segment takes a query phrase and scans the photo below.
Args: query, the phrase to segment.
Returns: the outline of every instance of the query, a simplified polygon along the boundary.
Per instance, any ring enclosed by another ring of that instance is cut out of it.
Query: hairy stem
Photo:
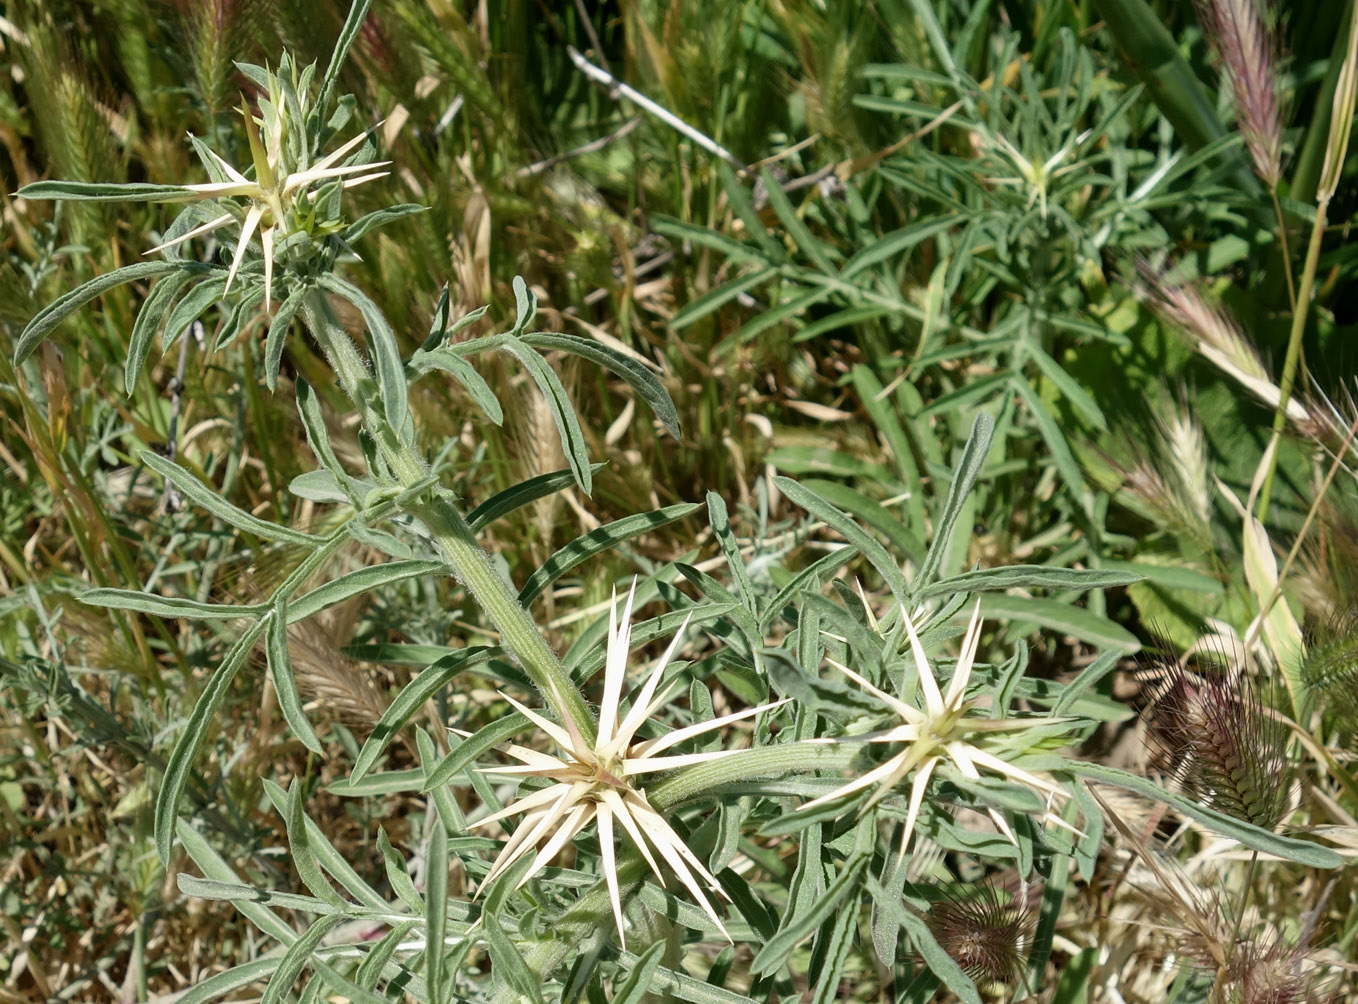
[[[459,510],[438,492],[429,492],[422,501],[408,510],[424,524],[441,555],[448,561],[456,578],[469,592],[501,635],[501,642],[545,695],[559,716],[570,718],[591,741],[597,725],[584,699],[508,583],[498,574]],[[415,487],[428,473],[424,461],[412,447],[403,442],[380,409],[381,397],[376,382],[349,335],[339,324],[322,293],[315,291],[303,301],[302,316],[357,410],[367,431],[372,435],[390,469],[405,488]]]

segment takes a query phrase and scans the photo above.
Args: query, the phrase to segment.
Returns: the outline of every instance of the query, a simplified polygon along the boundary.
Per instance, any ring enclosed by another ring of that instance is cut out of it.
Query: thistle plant
[[[483,769],[498,775],[544,778],[552,782],[477,823],[482,827],[522,813],[524,818],[493,864],[484,881],[489,884],[543,839],[550,837],[519,880],[519,888],[537,874],[590,822],[597,820],[602,865],[621,946],[625,947],[624,922],[616,869],[615,825],[621,825],[662,885],[666,879],[650,848],[668,865],[722,934],[731,939],[699,882],[728,900],[721,886],[649,802],[642,781],[645,776],[726,757],[738,751],[732,749],[662,756],[661,752],[728,724],[773,710],[787,703],[786,699],[688,725],[656,738],[637,741],[638,730],[673,699],[677,683],[657,692],[669,662],[682,641],[687,619],[624,713],[620,704],[630,648],[635,581],[619,622],[616,593],[610,606],[603,695],[597,736],[589,742],[570,718],[558,725],[505,695],[505,699],[553,740],[563,753],[556,756],[513,744],[504,749],[522,765]]]
[[[564,351],[609,368],[676,435],[679,415],[653,368],[602,341],[535,329],[537,298],[515,279],[513,316],[494,331],[486,306],[462,314],[445,288],[426,336],[411,352],[374,299],[343,275],[368,232],[421,208],[399,205],[349,220],[344,191],[382,176],[371,129],[352,124],[354,102],[334,95],[340,67],[368,12],[357,0],[324,73],[281,57],[275,69],[239,68],[260,93],[242,123],[252,163],[241,170],[193,139],[208,180],[168,186],[37,182],[22,198],[188,202],[153,250],[166,256],[102,274],[39,312],[15,345],[21,363],[72,311],[121,283],[152,281],[129,336],[126,387],[143,379],[155,335],[172,345],[196,318],[219,314],[218,345],[233,341],[262,310],[269,316],[262,366],[269,388],[295,391],[301,423],[318,466],[290,483],[293,495],[332,508],[324,533],[264,519],[153,450],[140,458],[199,508],[294,561],[283,583],[258,602],[225,604],[140,590],[94,589],[82,601],[156,617],[231,623],[233,635],[166,760],[153,816],[156,852],[168,865],[178,845],[202,874],[179,873],[183,892],[232,901],[278,950],[211,976],[191,992],[201,1002],[263,982],[265,1004],[285,999],[304,978],[303,1000],[591,1000],[639,1001],[647,992],[731,1003],[811,985],[826,1004],[847,971],[866,909],[872,912],[872,952],[906,985],[905,958],[916,958],[960,1000],[978,1002],[976,981],[1012,978],[1011,911],[938,910],[933,928],[923,919],[929,898],[906,890],[902,856],[923,845],[985,867],[1013,868],[1022,882],[1072,862],[1094,875],[1103,825],[1084,784],[1096,780],[1148,794],[1247,846],[1317,868],[1340,863],[1326,847],[1275,832],[1266,798],[1255,797],[1239,818],[1211,802],[1234,774],[1199,791],[1203,803],[1069,753],[1097,724],[1122,714],[1095,690],[1137,640],[1105,615],[1103,590],[1138,581],[1134,571],[1049,564],[967,565],[975,493],[1017,458],[989,456],[1007,449],[1015,402],[970,402],[955,452],[921,422],[930,477],[916,480],[909,531],[885,515],[859,519],[854,496],[776,476],[760,484],[806,514],[793,536],[825,535],[800,551],[739,540],[721,494],[708,494],[705,517],[718,560],[642,561],[622,611],[575,611],[573,640],[561,654],[530,608],[554,584],[598,555],[699,513],[701,505],[681,502],[604,524],[560,548],[515,588],[477,539],[486,525],[565,488],[593,489],[585,430],[548,356]],[[408,582],[440,585],[450,578],[491,630],[490,643],[418,647],[420,667],[388,704],[332,795],[356,798],[403,793],[420,809],[401,820],[420,881],[384,827],[375,833],[382,874],[364,874],[307,815],[304,771],[285,789],[265,778],[262,795],[285,820],[288,859],[304,892],[266,888],[239,875],[179,805],[224,697],[261,644],[287,727],[330,770],[342,759],[308,718],[295,678],[288,628],[348,599]],[[438,373],[462,385],[489,422],[502,422],[505,406],[472,361],[488,351],[512,357],[545,400],[569,468],[543,473],[469,506],[441,483],[408,402],[410,384]],[[1024,641],[1008,640],[1004,662],[983,659],[985,621],[1058,625],[1090,641],[1095,660],[1069,679],[1030,679]],[[319,348],[354,412],[357,448],[336,450],[316,390],[283,366],[295,325]],[[1068,219],[1092,170],[1075,125],[1083,111],[1064,117],[1082,168],[1045,174],[1024,241]],[[494,716],[470,699],[481,677],[538,699],[503,698],[514,712]],[[350,541],[389,559],[323,579]],[[854,562],[885,612],[862,611],[841,580]],[[629,687],[632,649],[668,639],[663,655]],[[985,811],[1005,839],[963,829],[958,810]],[[213,234],[222,246],[213,261],[181,258],[190,241]],[[440,703],[433,735],[414,723],[433,698],[452,690],[461,701]],[[398,735],[409,739],[418,764],[394,766],[386,754]],[[335,300],[348,302],[364,328],[363,348],[340,321]],[[1055,366],[1037,343],[1025,344],[1013,365]],[[720,735],[729,724],[750,720],[740,741]],[[474,899],[451,886],[456,874],[477,885]],[[1044,971],[1046,959],[1035,940],[1029,970]],[[514,826],[501,842],[473,830]],[[1025,382],[1016,397],[1044,416]],[[681,673],[674,660],[686,643],[694,656]],[[864,523],[902,546],[891,553]],[[709,959],[722,940],[743,947]],[[708,959],[706,982],[688,970]],[[913,463],[903,434],[898,460]]]
[[[948,763],[968,780],[980,780],[979,767],[1026,786],[1044,796],[1065,796],[1063,788],[1013,763],[1022,748],[1006,735],[1034,730],[1051,735],[1053,726],[1064,726],[1070,719],[1041,717],[987,718],[967,714],[974,702],[965,698],[981,632],[980,602],[976,602],[946,694],[941,691],[910,615],[901,607],[901,620],[908,638],[923,708],[918,708],[884,692],[849,667],[831,660],[832,665],[901,718],[902,724],[861,737],[856,742],[906,744],[905,748],[858,778],[806,805],[811,809],[872,786],[869,805],[887,795],[907,776],[911,776],[909,804],[901,837],[900,854],[905,855],[931,775],[940,764]],[[997,827],[1013,841],[1013,832],[997,809],[987,810]],[[987,749],[999,736],[1007,758]],[[1065,826],[1059,816],[1047,811],[1043,819]]]

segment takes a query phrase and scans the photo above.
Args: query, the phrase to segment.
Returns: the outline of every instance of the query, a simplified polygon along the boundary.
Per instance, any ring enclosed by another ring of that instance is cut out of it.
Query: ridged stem
[[[559,716],[568,716],[591,742],[596,734],[595,720],[578,689],[509,584],[498,574],[459,510],[439,493],[429,493],[423,502],[407,510],[424,524],[436,547],[501,636],[503,646],[542,691]],[[361,417],[363,425],[376,442],[382,456],[403,487],[413,488],[427,477],[426,464],[412,447],[403,442],[379,406],[381,395],[372,374],[348,333],[340,326],[323,294],[316,290],[303,301],[302,316]]]

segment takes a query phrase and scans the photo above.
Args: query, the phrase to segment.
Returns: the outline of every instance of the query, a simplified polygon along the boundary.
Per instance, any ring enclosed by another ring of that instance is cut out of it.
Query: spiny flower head
[[[264,266],[265,307],[271,303],[275,240],[300,230],[310,230],[316,214],[311,195],[314,185],[343,178],[341,190],[383,177],[389,172],[372,170],[390,162],[341,164],[371,133],[369,129],[313,163],[303,124],[309,111],[307,85],[312,67],[286,81],[284,76],[295,69],[285,54],[279,73],[243,65],[241,69],[261,83],[270,96],[259,100],[259,120],[243,102],[241,110],[252,155],[254,178],[249,178],[192,136],[191,140],[214,182],[182,186],[183,194],[162,201],[220,200],[221,214],[189,231],[144,253],[149,255],[237,222],[241,229],[225,285],[228,290],[258,229]],[[223,200],[244,199],[245,205]]]
[[[1290,763],[1286,754],[1288,735],[1286,726],[1260,706],[1252,679],[1239,668],[1226,668],[1224,653],[1217,653],[1201,673],[1190,672],[1183,659],[1162,659],[1157,669],[1161,675],[1146,713],[1149,739],[1160,765],[1172,774],[1189,794],[1221,812],[1269,830],[1275,829],[1286,815],[1290,802]]]
[[[548,779],[551,783],[477,823],[484,827],[515,815],[524,816],[486,875],[482,889],[536,847],[534,862],[518,883],[519,888],[548,865],[592,820],[597,822],[602,866],[621,943],[625,944],[621,899],[616,874],[615,829],[620,824],[663,885],[665,877],[652,849],[694,897],[695,902],[723,933],[730,937],[702,886],[727,899],[719,883],[649,802],[640,777],[731,755],[736,750],[660,755],[694,737],[783,705],[783,700],[682,727],[657,738],[637,741],[638,731],[676,694],[677,682],[660,691],[662,676],[682,639],[687,619],[624,713],[620,708],[630,646],[635,581],[619,621],[615,594],[610,613],[602,699],[596,740],[589,741],[567,716],[560,726],[506,695],[504,699],[550,737],[560,752],[551,754],[510,743],[503,751],[521,762],[516,766],[484,768],[484,773]]]
[[[300,71],[285,53],[276,72],[248,64],[237,64],[242,73],[263,90],[258,117],[243,103],[241,109],[253,163],[242,172],[193,136],[188,137],[212,181],[187,185],[107,184],[44,180],[24,187],[19,194],[26,198],[118,202],[215,203],[216,215],[188,209],[170,230],[178,234],[144,254],[169,250],[193,238],[234,225],[240,227],[222,295],[230,290],[254,238],[258,234],[263,265],[265,307],[271,304],[276,247],[294,234],[322,236],[341,229],[335,217],[338,203],[328,196],[387,174],[376,170],[390,162],[344,164],[372,132],[370,128],[323,157],[312,147],[317,138],[341,128],[348,117],[349,106],[341,104],[338,112],[322,125],[322,116],[329,108],[313,107],[310,98],[314,64]],[[178,224],[206,216],[206,221],[180,234]]]
[[[968,976],[975,981],[990,984],[1012,983],[1022,975],[1025,952],[1033,934],[1034,918],[1025,898],[1008,898],[992,885],[984,884],[965,890],[947,889],[942,899],[932,905],[927,923],[936,941]]]
[[[997,755],[995,736],[1062,725],[1070,719],[1044,717],[1022,718],[986,718],[969,714],[973,704],[965,696],[979,643],[981,627],[980,602],[976,602],[947,691],[941,691],[911,617],[902,606],[900,613],[908,636],[924,706],[919,708],[883,691],[850,668],[830,659],[833,666],[875,697],[902,720],[900,724],[853,740],[870,743],[905,743],[904,748],[862,776],[806,804],[805,809],[821,805],[863,789],[875,788],[866,805],[870,806],[891,792],[901,780],[914,772],[901,845],[902,854],[908,844],[932,773],[942,762],[949,762],[965,779],[980,780],[980,767],[1026,786],[1043,795],[1065,796],[1064,790],[1051,781],[1030,772]],[[994,808],[987,810],[996,825],[1010,840],[1016,839],[1004,818]],[[1058,825],[1069,826],[1050,811],[1043,818]]]

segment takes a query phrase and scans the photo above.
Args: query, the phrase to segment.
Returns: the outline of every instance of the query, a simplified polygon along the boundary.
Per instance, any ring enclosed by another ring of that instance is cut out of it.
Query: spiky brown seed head
[[[1230,963],[1226,968],[1219,983],[1220,997],[1230,1004],[1309,1004],[1322,1001],[1327,997],[1321,986],[1323,972],[1307,960],[1305,945],[1289,945],[1276,938],[1268,938],[1262,941],[1250,941],[1237,945]]]
[[[1287,755],[1288,729],[1261,705],[1251,677],[1238,669],[1229,668],[1223,653],[1206,661],[1199,672],[1192,671],[1182,659],[1161,657],[1155,666],[1159,678],[1145,712],[1154,761],[1176,779],[1188,795],[1232,817],[1273,831],[1286,815],[1291,799],[1291,765]]]
[[[963,891],[950,891],[932,906],[928,919],[930,929],[938,943],[965,973],[980,984],[1013,983],[1020,977],[1034,924],[1033,914],[1024,900],[1010,897],[988,884]]]
[[[1313,631],[1301,669],[1302,681],[1316,697],[1320,710],[1328,714],[1336,727],[1345,734],[1358,735],[1358,608],[1353,608],[1333,618],[1323,627]]]

